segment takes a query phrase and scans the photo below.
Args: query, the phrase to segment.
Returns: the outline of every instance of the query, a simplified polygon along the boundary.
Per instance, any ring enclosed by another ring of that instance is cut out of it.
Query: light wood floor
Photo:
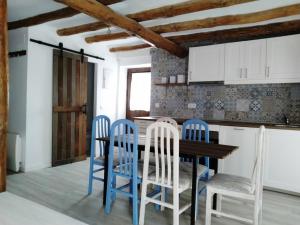
[[[25,199],[8,192],[0,193],[0,224],[3,225],[86,225],[86,224],[74,219],[70,217],[41,205]]]
[[[8,176],[8,191],[15,194],[38,203],[91,225],[126,224],[132,224],[131,219],[131,212],[128,199],[121,197],[117,197],[117,201],[114,204],[110,215],[106,215],[102,206],[102,183],[96,181],[94,187],[94,193],[90,196],[86,196],[88,172],[88,161],[81,162],[53,168],[46,169],[34,172],[12,175]],[[263,225],[295,225],[300,224],[300,197],[268,191],[264,191],[263,212]],[[166,209],[163,213],[155,211],[154,207],[150,205],[147,208],[145,225],[168,225],[172,224],[172,212]],[[251,206],[246,204],[236,203],[234,200],[226,199],[223,202],[223,210],[229,212],[237,212],[242,216],[252,216]],[[212,217],[212,225],[239,225],[244,224],[232,220]],[[200,221],[198,218],[198,224],[203,224],[204,218],[205,200],[201,197],[200,206]],[[188,211],[181,216],[180,225],[188,225],[190,217]],[[189,195],[184,197],[188,199]]]

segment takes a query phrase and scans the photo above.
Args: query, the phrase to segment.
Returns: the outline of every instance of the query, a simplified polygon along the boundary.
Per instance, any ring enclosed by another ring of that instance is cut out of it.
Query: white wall
[[[27,80],[27,55],[19,57],[9,58],[9,112],[8,131],[12,133],[16,133],[20,135],[21,139],[22,153],[22,168],[24,167],[25,161],[26,135],[26,96],[27,88],[26,84]],[[27,50],[27,43],[28,29],[19,29],[17,30],[9,31],[9,52],[24,50]]]
[[[21,134],[24,147],[23,151],[24,171],[35,170],[51,166],[52,150],[52,80],[53,52],[52,48],[37,44],[29,41],[30,38],[36,39],[57,45],[59,42],[63,42],[65,47],[76,50],[85,49],[85,52],[105,58],[105,61],[89,58],[90,62],[96,63],[95,90],[95,114],[104,114],[109,116],[112,121],[125,117],[126,91],[126,80],[127,76],[126,72],[128,67],[150,66],[151,57],[148,50],[136,51],[131,53],[111,54],[104,45],[92,45],[86,44],[83,38],[74,36],[68,37],[57,37],[55,28],[45,24],[24,29],[20,29],[10,32],[10,36],[11,48],[19,49],[25,47],[28,51],[27,57],[11,60],[11,68],[12,74],[11,81],[11,90],[10,126],[11,130]],[[106,88],[102,89],[103,73],[104,69],[109,71],[106,84]],[[17,75],[24,74],[21,78]],[[20,126],[17,130],[16,126]]]
[[[20,133],[22,138],[24,156],[23,159],[24,171],[35,170],[51,166],[52,150],[52,80],[53,52],[52,48],[37,44],[29,41],[30,38],[37,39],[46,42],[52,43],[56,45],[60,42],[64,42],[64,47],[70,48],[78,51],[82,48],[88,53],[105,58],[105,61],[89,58],[89,61],[96,63],[95,92],[95,114],[106,113],[112,120],[116,119],[117,112],[118,62],[115,55],[109,53],[106,47],[102,46],[89,45],[85,43],[83,37],[65,37],[61,38],[56,35],[56,29],[46,24],[24,29],[20,29],[9,32],[10,36],[10,51],[15,50],[28,49],[28,54],[26,57],[11,59],[10,64],[11,69],[10,102],[10,110],[9,115],[10,121],[9,125],[10,131]],[[103,68],[108,68],[111,72],[111,76],[107,88],[103,91],[101,87],[103,72]],[[23,76],[20,77],[21,72]],[[108,98],[109,100],[104,103]]]

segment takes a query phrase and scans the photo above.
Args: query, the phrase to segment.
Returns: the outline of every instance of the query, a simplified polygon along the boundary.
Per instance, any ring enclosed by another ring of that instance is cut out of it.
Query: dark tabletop
[[[203,156],[215,158],[219,159],[223,159],[234,151],[239,147],[235,146],[225,145],[210,143],[208,143],[196,141],[183,140],[179,140],[179,150],[180,154],[190,156],[204,157]],[[104,137],[102,138],[96,138],[96,140],[98,140],[107,142],[111,141],[109,137]],[[140,142],[139,143],[140,146],[144,146],[144,140]],[[144,150],[144,148],[139,148],[139,150]]]

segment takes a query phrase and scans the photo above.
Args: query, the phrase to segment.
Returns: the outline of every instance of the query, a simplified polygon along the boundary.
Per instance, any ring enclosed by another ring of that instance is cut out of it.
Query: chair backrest
[[[203,138],[202,131],[204,131],[204,141],[207,143],[209,143],[209,128],[207,123],[199,119],[190,119],[186,121],[185,121],[182,126],[182,140],[198,141],[202,141]],[[204,157],[205,162],[205,166],[209,167],[209,159],[208,157]],[[191,161],[191,159],[182,158],[181,160],[186,161]]]
[[[204,130],[204,139],[206,143],[209,143],[209,128],[207,123],[201,120],[197,119],[191,119],[186,121],[185,121],[182,126],[182,140],[201,141],[202,141],[202,130]]]
[[[148,126],[146,133],[146,139],[144,160],[144,164],[143,179],[147,179],[148,175],[149,159],[151,144],[154,148],[155,168],[155,183],[159,185],[161,184],[171,186],[172,179],[174,189],[178,188],[179,182],[179,133],[177,128],[172,125],[168,123],[162,122],[156,122]]]
[[[156,120],[158,121],[155,122],[163,122],[168,123],[176,127],[177,129],[178,127],[178,126],[177,122],[173,119],[169,117],[162,117]]]
[[[263,126],[261,126],[259,130],[258,143],[257,141],[256,151],[256,155],[252,172],[252,176],[251,181],[252,182],[251,187],[251,191],[252,193],[256,192],[256,194],[260,194],[262,192],[263,182],[263,167],[264,159],[265,139],[265,127]]]
[[[110,132],[110,120],[107,116],[103,115],[98,115],[100,116],[96,116],[93,120],[92,129],[91,148],[91,154],[93,150],[94,151],[93,153],[95,157],[95,146],[96,138],[108,137]],[[103,156],[104,154],[104,144],[102,141],[98,141],[99,145],[99,148],[100,156]]]
[[[118,161],[118,165],[119,170],[118,174],[122,176],[128,176],[130,177],[137,176],[138,148],[137,150],[138,144],[138,127],[131,121],[126,119],[122,119],[114,122],[111,127],[110,134],[109,163],[113,164],[114,156],[116,156],[114,159]]]

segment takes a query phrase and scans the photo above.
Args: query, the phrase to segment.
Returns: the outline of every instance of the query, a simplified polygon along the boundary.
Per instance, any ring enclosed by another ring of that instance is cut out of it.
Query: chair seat
[[[231,192],[236,192],[244,194],[251,194],[251,180],[247,178],[233,175],[219,173],[214,176],[211,179],[207,184],[207,187],[226,191]]]
[[[189,188],[192,188],[192,179],[191,175],[184,171],[180,170],[179,173],[179,188],[185,190]],[[149,174],[148,180],[155,182],[156,180],[156,175],[155,170],[153,173]],[[166,186],[168,185],[168,181],[166,179],[165,182],[164,182]],[[170,186],[174,185],[173,184],[173,180],[172,178]],[[158,183],[161,183],[161,178],[159,178],[158,181]]]
[[[182,170],[190,174],[190,172],[191,174],[193,170],[193,166],[192,163],[188,162],[180,162],[180,170]],[[197,166],[197,175],[200,176],[204,174],[208,169],[206,166],[199,164]]]
[[[141,178],[143,177],[143,163],[139,162],[138,163],[138,177]],[[155,167],[150,165],[149,164],[148,173],[149,174],[150,174],[154,172],[155,171]],[[118,165],[114,171],[116,172],[119,172],[119,167]]]

